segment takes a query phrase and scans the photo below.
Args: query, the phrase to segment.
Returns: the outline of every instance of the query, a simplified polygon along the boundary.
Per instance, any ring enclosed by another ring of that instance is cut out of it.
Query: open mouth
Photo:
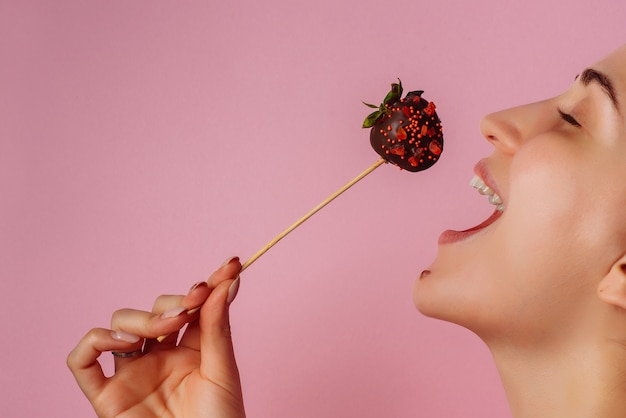
[[[465,239],[488,227],[501,217],[505,208],[502,199],[494,189],[486,184],[485,180],[478,175],[477,175],[470,181],[470,186],[474,187],[481,195],[486,196],[489,203],[495,206],[495,210],[492,215],[480,224],[468,229],[462,231],[448,230],[444,231],[439,238],[439,244],[447,244],[460,241]]]
[[[486,196],[489,203],[496,206],[496,210],[502,212],[504,208],[503,202],[501,198],[493,189],[488,186],[482,178],[477,175],[476,174],[470,182],[470,186],[474,187],[478,192],[480,194]]]

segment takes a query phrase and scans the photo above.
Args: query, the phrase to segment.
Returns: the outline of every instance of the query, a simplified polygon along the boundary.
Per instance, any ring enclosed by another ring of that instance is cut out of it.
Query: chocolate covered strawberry
[[[397,83],[391,84],[391,89],[380,106],[364,103],[376,110],[367,117],[363,124],[363,128],[371,128],[370,142],[375,151],[382,157],[352,180],[339,189],[273,239],[245,262],[241,265],[240,273],[248,267],[277,243],[316,213],[351,187],[382,165],[388,162],[408,171],[415,172],[424,170],[432,166],[439,158],[443,150],[443,137],[441,123],[435,111],[435,104],[427,101],[421,97],[423,91],[412,91],[402,98],[403,89],[399,79]]]
[[[426,100],[421,97],[423,91],[411,91],[402,99],[403,88],[400,79],[397,83],[391,84],[391,89],[380,106],[364,103],[369,107],[378,109],[366,117],[362,128],[371,128],[370,137],[370,143],[374,150],[385,160],[406,170],[415,172],[427,169],[437,162],[443,150],[443,136],[441,122],[435,110],[435,104]]]

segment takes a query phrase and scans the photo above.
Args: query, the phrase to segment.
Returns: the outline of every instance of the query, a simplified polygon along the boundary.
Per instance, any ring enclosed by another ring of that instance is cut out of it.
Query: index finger
[[[208,286],[212,290],[221,283],[226,280],[230,280],[234,279],[241,269],[241,265],[239,257],[231,257],[224,262],[216,271],[211,274],[207,280]]]

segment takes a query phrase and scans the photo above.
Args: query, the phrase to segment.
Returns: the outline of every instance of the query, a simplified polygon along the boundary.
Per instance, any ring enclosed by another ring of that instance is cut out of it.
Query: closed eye
[[[563,120],[569,124],[576,127],[581,127],[581,125],[574,117],[569,114],[565,113],[559,109],[558,111],[561,118]]]

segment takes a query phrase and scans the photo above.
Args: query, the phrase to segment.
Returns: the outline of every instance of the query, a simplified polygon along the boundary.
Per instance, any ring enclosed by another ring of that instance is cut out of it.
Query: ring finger
[[[110,335],[115,340],[128,343],[130,345],[122,349],[114,349],[110,351],[114,357],[114,366],[116,372],[125,365],[137,359],[143,355],[143,350],[144,340],[136,335],[124,331],[116,330],[112,330]]]
[[[144,348],[144,352],[150,351],[151,346],[150,341],[161,335],[174,334],[173,340],[175,345],[176,334],[185,324],[189,317],[185,310],[176,309],[161,313],[157,312],[149,312],[131,309],[122,309],[117,311],[112,315],[111,322],[111,329],[123,335],[126,333],[147,339]],[[134,360],[137,357],[116,357],[116,364]]]

